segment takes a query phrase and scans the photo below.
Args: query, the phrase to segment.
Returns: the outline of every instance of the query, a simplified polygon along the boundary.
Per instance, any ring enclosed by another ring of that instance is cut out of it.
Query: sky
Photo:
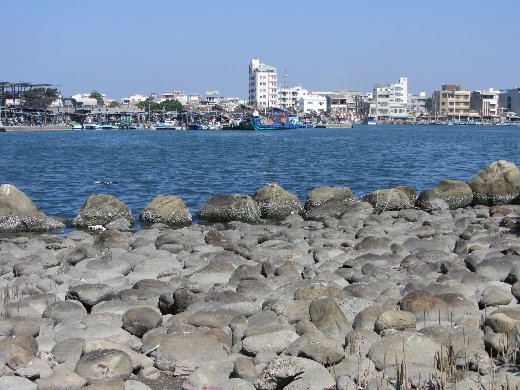
[[[520,52],[518,48],[520,0],[396,0],[392,1],[372,0],[153,0],[149,1],[119,0],[2,0],[0,7],[2,38],[0,46],[0,81],[56,84],[64,96],[96,90],[115,100],[136,93],[145,94],[177,90],[202,94],[209,89],[219,90],[222,96],[246,98],[248,93],[248,64],[253,57],[278,69],[279,82],[283,83],[286,69],[288,86],[300,85],[311,91],[351,90],[372,91],[374,84],[397,83],[401,76],[408,77],[409,92],[426,91],[429,95],[443,84],[461,84],[462,88],[472,90],[513,88],[520,85]]]

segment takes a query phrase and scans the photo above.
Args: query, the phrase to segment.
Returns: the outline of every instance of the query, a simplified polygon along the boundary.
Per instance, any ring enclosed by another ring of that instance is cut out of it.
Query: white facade
[[[470,100],[470,108],[476,112],[483,117],[488,118],[494,118],[500,115],[499,105],[499,101],[500,91],[495,91],[492,87],[486,91],[478,91],[472,92]]]
[[[188,95],[183,92],[179,91],[173,91],[171,92],[165,92],[160,95],[156,95],[154,98],[154,102],[160,103],[167,100],[178,100],[181,104],[186,105],[188,102]]]
[[[308,95],[301,97],[298,103],[298,111],[305,113],[323,113],[327,111],[327,102],[326,97],[318,95]]]
[[[90,94],[77,94],[70,97],[73,99],[78,103],[81,103],[82,108],[83,107],[93,107],[97,106],[98,102],[95,98],[89,98]]]
[[[309,91],[305,89],[301,86],[294,86],[296,87],[284,88],[278,88],[279,96],[279,107],[285,109],[293,107],[297,109],[299,100],[303,97],[308,95]]]
[[[266,108],[279,107],[278,83],[277,72],[276,68],[272,66],[260,63],[259,59],[252,59],[249,65],[249,104],[261,108]]]
[[[121,99],[121,104],[125,106],[131,107],[135,107],[138,103],[144,101],[148,99],[148,97],[140,94],[134,94],[129,97]]]
[[[402,76],[397,84],[377,85],[374,88],[374,96],[375,110],[374,115],[376,119],[385,118],[402,118],[407,117],[408,111],[408,93],[407,78]]]

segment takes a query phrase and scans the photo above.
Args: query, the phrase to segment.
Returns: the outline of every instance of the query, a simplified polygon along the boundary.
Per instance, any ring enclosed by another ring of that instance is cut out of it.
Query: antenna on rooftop
[[[287,69],[285,66],[284,71],[284,88],[287,88]]]

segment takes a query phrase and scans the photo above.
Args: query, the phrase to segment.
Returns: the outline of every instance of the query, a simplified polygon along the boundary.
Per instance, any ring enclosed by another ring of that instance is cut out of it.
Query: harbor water
[[[373,190],[407,184],[419,191],[435,186],[440,180],[448,178],[467,181],[488,163],[503,158],[520,166],[520,128],[500,126],[357,126],[351,129],[304,129],[281,131],[57,131],[10,133],[0,133],[0,183],[11,183],[26,193],[45,214],[71,218],[75,217],[88,196],[94,194],[113,194],[128,205],[136,216],[158,194],[181,196],[193,215],[213,194],[252,194],[266,184],[276,182],[303,201],[311,189],[322,186],[347,186],[359,197]]]

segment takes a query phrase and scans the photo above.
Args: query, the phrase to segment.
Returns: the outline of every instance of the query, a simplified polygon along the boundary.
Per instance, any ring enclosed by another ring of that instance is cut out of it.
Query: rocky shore
[[[197,213],[206,225],[195,225],[181,198],[159,195],[139,215],[149,228],[133,231],[134,218],[126,205],[110,195],[92,195],[72,222],[45,216],[24,194],[9,184],[0,185],[0,291],[2,295],[0,327],[0,389],[228,389],[235,390],[314,389],[514,389],[520,387],[520,222],[520,170],[509,161],[492,162],[466,183],[449,179],[419,194],[407,186],[379,190],[356,200],[349,188],[319,188],[310,192],[303,206],[296,197],[274,183],[265,186],[252,195],[220,195],[210,199]],[[65,236],[53,233],[67,224],[78,229]]]

